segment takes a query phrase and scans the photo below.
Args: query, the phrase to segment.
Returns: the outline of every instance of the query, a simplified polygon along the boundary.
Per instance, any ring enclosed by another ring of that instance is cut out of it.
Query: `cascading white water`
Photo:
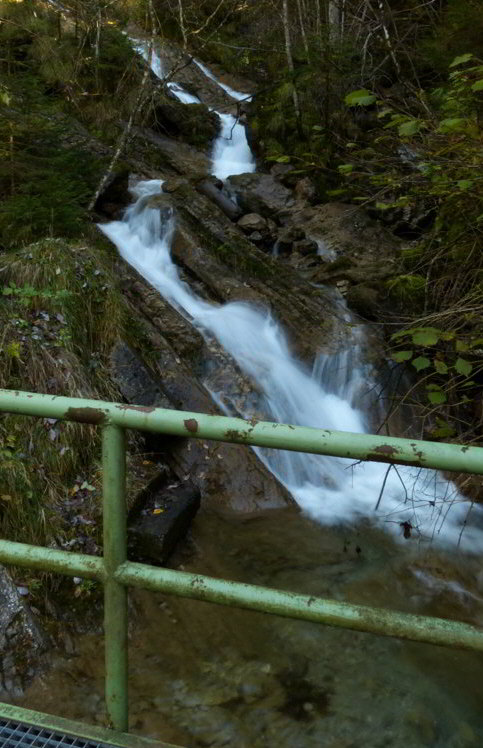
[[[346,353],[333,358],[321,357],[311,373],[293,358],[282,330],[269,313],[240,302],[216,306],[201,299],[182,281],[170,256],[170,244],[174,226],[172,217],[162,220],[158,209],[149,206],[149,197],[160,192],[161,181],[140,182],[133,192],[138,200],[126,210],[125,218],[99,227],[114,242],[123,258],[139,271],[168,301],[188,315],[201,331],[214,336],[261,392],[256,413],[242,410],[241,415],[248,417],[262,413],[267,420],[360,433],[366,430],[363,414],[355,405],[365,373]],[[423,540],[434,540],[449,546],[461,545],[467,551],[476,551],[483,546],[483,532],[476,527],[464,526],[469,514],[469,506],[454,486],[435,471],[414,469],[369,462],[356,464],[349,460],[274,450],[256,450],[262,460],[288,489],[302,508],[311,516],[322,523],[335,524],[368,518],[402,537],[401,523],[410,521],[414,536]],[[227,409],[226,399],[214,391],[213,396]],[[480,509],[473,508],[472,519],[481,516]],[[379,511],[374,511],[380,497]]]
[[[222,114],[218,113],[222,126],[220,134],[214,144],[212,155],[213,162],[212,169],[212,174],[219,179],[224,180],[229,176],[255,171],[256,165],[250,148],[247,141],[245,127],[237,122],[236,118],[229,114]]]
[[[220,81],[212,72],[208,67],[201,62],[193,58],[193,62],[198,66],[205,75],[213,81],[221,88],[232,98],[238,101],[251,101],[252,97],[248,94],[237,91]]]
[[[232,175],[251,172],[255,171],[256,166],[254,158],[248,143],[244,125],[239,123],[237,118],[230,114],[213,111],[219,116],[221,126],[220,133],[214,142],[212,154],[212,174],[219,179],[223,180]],[[151,69],[158,78],[163,79],[165,75],[160,57],[153,48],[149,54],[149,44],[132,38],[133,47],[146,61],[150,60]],[[170,81],[166,85],[176,97],[183,103],[187,104],[200,103],[200,99],[184,90],[179,84]],[[193,60],[208,77],[213,80],[236,100],[247,99],[246,95],[242,94],[219,82],[211,72],[200,62]]]

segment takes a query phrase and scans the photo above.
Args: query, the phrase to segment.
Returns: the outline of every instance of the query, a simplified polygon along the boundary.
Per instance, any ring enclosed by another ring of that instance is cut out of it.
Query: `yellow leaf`
[[[156,515],[157,515],[164,512],[164,509],[157,508],[153,510],[153,514]]]
[[[12,499],[11,495],[1,495],[1,497],[0,497],[2,501],[11,501]]]

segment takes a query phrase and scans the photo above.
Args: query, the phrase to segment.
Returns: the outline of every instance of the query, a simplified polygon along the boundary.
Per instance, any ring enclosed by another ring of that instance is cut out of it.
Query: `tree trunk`
[[[187,37],[185,24],[184,19],[184,14],[182,0],[178,0],[178,7],[179,23],[183,41],[183,49],[187,49]]]
[[[101,180],[88,206],[88,210],[93,210],[98,199],[104,189],[125,146],[131,131],[134,121],[136,115],[143,99],[144,90],[149,78],[154,42],[155,24],[154,20],[155,18],[152,0],[148,0],[148,11],[150,19],[151,29],[151,35],[147,62],[136,100],[125,128],[120,138],[118,145],[109,165],[107,170]]]
[[[306,55],[307,61],[309,60],[309,49],[306,32],[304,22],[304,17],[303,13],[301,0],[297,0],[298,11],[302,38]]]
[[[301,114],[297,89],[295,83],[294,66],[292,52],[290,33],[290,25],[288,7],[288,0],[283,0],[282,11],[282,16],[285,39],[285,48],[288,68],[292,78],[293,88],[293,92],[292,96],[296,118],[298,132],[301,137],[304,137],[301,120]]]

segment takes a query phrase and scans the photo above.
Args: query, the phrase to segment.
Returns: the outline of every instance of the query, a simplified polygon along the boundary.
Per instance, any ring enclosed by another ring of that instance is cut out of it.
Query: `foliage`
[[[413,109],[390,100],[379,99],[377,103],[377,123],[367,137],[373,145],[372,158],[368,148],[350,148],[351,164],[342,164],[339,170],[346,185],[346,195],[373,208],[376,215],[402,227],[401,235],[416,239],[402,251],[399,273],[387,282],[388,290],[397,311],[410,321],[401,331],[392,335],[393,360],[408,365],[417,373],[426,393],[427,402],[435,408],[443,405],[463,430],[469,426],[478,405],[483,367],[483,258],[480,250],[483,239],[483,180],[480,167],[483,161],[481,112],[483,83],[483,63],[469,52],[456,56],[449,67],[447,83],[428,93],[420,91]],[[417,231],[417,215],[425,215],[427,222]],[[442,435],[439,426],[430,434]]]
[[[8,3],[4,1],[0,3],[4,22],[0,26],[0,45],[3,51],[0,66],[0,249],[27,243],[42,236],[63,235],[69,237],[82,235],[86,228],[86,208],[105,167],[106,156],[99,156],[99,147],[92,144],[89,134],[76,120],[89,125],[97,135],[112,142],[118,134],[111,124],[128,112],[141,71],[128,39],[118,29],[104,23],[96,33],[97,10],[87,4],[74,4],[70,16],[63,16],[55,7],[37,3]]]
[[[62,240],[48,239],[4,256],[2,264],[2,284],[0,291],[0,387],[74,396],[118,399],[119,395],[108,375],[109,353],[118,335],[126,333],[128,318],[120,294],[109,279],[113,274],[110,256],[80,244],[68,244]],[[99,436],[90,426],[4,415],[0,419],[0,527],[2,536],[14,537],[18,540],[51,543],[54,536],[61,545],[79,536],[79,529],[69,525],[69,491],[79,475],[90,475],[89,485],[99,485],[96,464],[99,452]],[[97,543],[99,539],[99,493],[89,492],[79,512],[87,521],[81,532]]]

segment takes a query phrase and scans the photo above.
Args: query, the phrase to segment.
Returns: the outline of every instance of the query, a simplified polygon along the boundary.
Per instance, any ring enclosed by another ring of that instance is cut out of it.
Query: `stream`
[[[188,746],[374,748],[476,748],[483,744],[480,687],[483,670],[482,655],[399,641],[191,601],[135,591],[130,595],[136,611],[130,642],[131,723],[132,731]],[[185,547],[177,551],[171,564],[175,568],[338,599],[483,624],[483,581],[476,553],[483,547],[481,511],[464,501],[456,486],[437,472],[271,450],[256,450],[260,459],[293,496],[303,513],[290,508],[241,519],[200,511]],[[121,220],[99,226],[126,261],[207,338],[215,338],[255,387],[243,401],[216,389],[209,376],[204,385],[226,413],[274,421],[362,433],[368,431],[376,384],[360,353],[366,330],[346,313],[352,327],[352,347],[330,356],[319,354],[310,370],[292,355],[283,329],[269,312],[242,301],[218,305],[204,300],[182,280],[170,252],[176,218],[163,216],[150,202],[162,189],[162,180],[140,181],[132,190],[135,199]],[[47,677],[35,681],[25,695],[24,705],[80,719],[103,723],[103,664],[99,657],[99,634],[79,637],[70,655],[58,654]],[[244,128],[233,115],[218,113],[223,125],[212,151],[212,173],[220,179],[256,169]],[[200,101],[175,82],[168,83],[173,94],[187,105]],[[162,61],[153,53],[150,67],[159,78],[164,76]],[[225,91],[236,100],[247,97],[224,85]],[[194,61],[204,73],[220,85],[215,76],[200,62]],[[406,542],[402,526],[412,527],[412,543]],[[146,46],[136,40],[135,48],[148,60]]]

